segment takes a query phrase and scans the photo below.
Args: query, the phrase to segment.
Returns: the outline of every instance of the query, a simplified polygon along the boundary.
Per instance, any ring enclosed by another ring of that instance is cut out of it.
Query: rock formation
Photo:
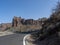
[[[14,16],[12,23],[12,27],[16,27],[21,24],[22,19],[20,18],[22,17],[18,17]]]
[[[41,20],[37,20],[29,19],[26,20],[20,17],[17,17],[15,15],[12,21],[12,27],[17,27],[19,25],[41,25],[44,19],[43,18]],[[45,19],[46,21],[47,19],[48,18]]]
[[[17,30],[24,30],[22,29],[26,30],[24,29],[29,30],[33,30],[40,29],[41,28],[43,23],[44,23],[45,20],[47,20],[47,18],[37,19],[39,20],[30,19],[26,19],[19,17],[14,16],[13,20],[12,18],[12,23],[6,23],[0,24],[0,29],[3,30],[13,27],[15,27],[16,28],[17,26]]]
[[[0,25],[0,31],[5,30],[6,30],[11,27],[12,27],[12,24],[10,23],[3,23],[1,24]]]

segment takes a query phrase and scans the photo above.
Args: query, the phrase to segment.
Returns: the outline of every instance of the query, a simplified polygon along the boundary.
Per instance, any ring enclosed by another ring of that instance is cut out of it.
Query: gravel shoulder
[[[14,34],[13,32],[5,31],[0,31],[0,36],[4,36]]]

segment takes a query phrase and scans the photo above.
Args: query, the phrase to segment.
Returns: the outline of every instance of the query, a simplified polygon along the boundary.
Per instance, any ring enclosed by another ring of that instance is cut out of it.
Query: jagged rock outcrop
[[[29,20],[25,20],[25,24],[28,25],[26,24],[31,25],[32,25],[34,21],[33,19],[27,19]]]
[[[41,22],[45,22],[43,21],[48,19],[46,18],[42,18],[41,20],[37,20],[29,19],[26,20],[20,17],[17,17],[15,15],[12,21],[12,27],[17,27],[19,25],[41,25],[43,23]]]
[[[30,31],[34,30],[41,29],[42,25],[44,22],[44,20],[47,20],[47,18],[37,19],[39,20],[30,19],[26,19],[19,17],[14,16],[13,20],[12,18],[12,23],[8,23],[4,24],[6,23],[0,25],[1,28],[0,29],[5,30],[9,28],[14,27],[16,28],[17,26],[17,30],[30,30]]]
[[[40,30],[42,27],[43,22],[44,24],[44,20],[47,20],[47,18],[45,19],[46,18],[39,20],[27,19],[22,19],[24,18],[14,16],[13,20],[12,21],[12,27],[18,28],[15,30],[18,30],[22,32],[23,30],[23,32],[26,31],[26,32],[29,31]]]
[[[21,17],[17,17],[15,15],[12,21],[12,27],[16,27],[22,24],[22,22],[20,21],[22,21]]]

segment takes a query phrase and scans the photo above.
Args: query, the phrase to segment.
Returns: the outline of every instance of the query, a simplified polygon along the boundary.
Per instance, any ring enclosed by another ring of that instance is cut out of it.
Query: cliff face
[[[19,17],[14,16],[12,20],[12,23],[6,23],[0,24],[0,30],[6,30],[12,28],[16,28],[14,29],[21,31],[21,30],[25,31],[23,30],[28,31],[31,30],[29,31],[41,29],[42,28],[42,24],[43,24],[46,19],[47,21],[47,18],[37,19],[39,20],[30,19],[26,19]]]
[[[29,31],[36,30],[40,30],[42,28],[42,24],[43,24],[46,19],[47,21],[47,18],[37,19],[39,20],[29,19],[22,19],[24,18],[14,16],[13,20],[12,21],[12,27],[18,28],[16,29],[21,31],[21,30],[25,31],[23,30],[27,31],[31,30]]]
[[[26,20],[20,17],[14,17],[12,21],[12,27],[17,27],[19,25],[41,25],[42,22],[39,20],[28,19]]]

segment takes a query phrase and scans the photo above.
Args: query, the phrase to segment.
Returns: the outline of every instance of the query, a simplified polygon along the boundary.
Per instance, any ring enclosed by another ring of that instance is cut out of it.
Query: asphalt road
[[[2,36],[0,37],[0,45],[23,45],[23,38],[26,34],[23,34],[21,33],[21,34],[18,33],[18,34],[11,34],[12,35]],[[48,44],[48,42],[52,42],[53,41],[54,44],[54,41],[56,41],[56,39],[58,39],[57,37],[55,38],[53,35],[50,37],[38,43],[41,45],[43,44],[44,45],[45,43]],[[60,33],[59,34],[60,35]],[[53,40],[55,40],[53,41]],[[49,40],[49,41],[48,40]]]
[[[23,37],[27,34],[11,34],[13,35],[1,36],[0,39],[0,45],[23,45]]]

